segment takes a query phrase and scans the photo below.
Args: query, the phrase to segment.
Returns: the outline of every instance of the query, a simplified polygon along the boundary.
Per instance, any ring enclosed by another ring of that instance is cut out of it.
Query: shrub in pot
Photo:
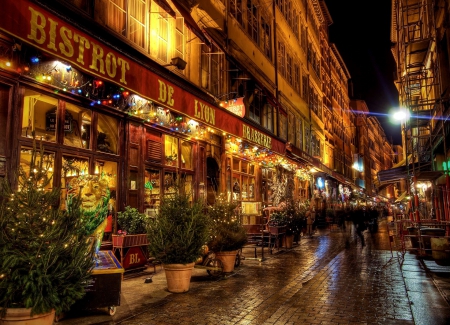
[[[223,266],[223,272],[227,273],[234,271],[235,260],[237,251],[247,243],[247,234],[246,230],[242,225],[240,220],[236,213],[237,204],[226,200],[222,194],[216,200],[214,204],[208,207],[208,213],[211,224],[211,238],[208,244],[209,248],[216,253],[216,258],[221,259]]]
[[[147,231],[148,217],[144,213],[140,213],[137,209],[127,206],[125,210],[117,213],[117,221],[119,228],[118,235],[113,235],[113,245],[116,247],[125,247],[143,245],[148,245],[147,236]]]
[[[184,186],[177,186],[175,191],[170,194],[166,194],[161,200],[158,212],[155,219],[150,219],[148,225],[148,230],[149,250],[150,254],[162,263],[164,267],[168,284],[168,290],[171,292],[184,292],[189,290],[189,285],[192,272],[195,262],[202,253],[203,249],[202,247],[207,241],[209,237],[209,218],[204,212],[204,204],[199,201],[195,201],[191,202],[191,196],[183,191]],[[182,269],[182,275],[174,274],[173,269]]]
[[[117,221],[119,226],[121,230],[125,232],[129,235],[141,234],[145,234],[147,231],[147,217],[144,213],[140,213],[137,209],[127,206],[125,210],[117,213]]]
[[[0,199],[0,319],[6,320],[11,313],[23,308],[30,316],[50,313],[49,324],[53,324],[54,312],[58,314],[66,310],[85,294],[85,285],[94,266],[94,248],[88,241],[86,235],[86,224],[80,208],[80,197],[72,198],[64,211],[59,208],[61,190],[53,187],[50,191],[45,190],[52,180],[44,163],[46,157],[42,145],[39,151],[34,144],[28,172],[20,167],[17,174],[18,190],[12,188],[6,178],[1,180]],[[46,324],[40,319],[38,324]]]

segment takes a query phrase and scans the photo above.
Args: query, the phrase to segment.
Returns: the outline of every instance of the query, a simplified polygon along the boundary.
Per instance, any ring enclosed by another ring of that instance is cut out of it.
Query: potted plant
[[[229,273],[234,271],[235,262],[237,251],[247,243],[247,234],[246,230],[241,223],[236,213],[237,204],[226,200],[222,194],[216,200],[214,204],[207,209],[211,224],[211,238],[208,244],[209,248],[214,252],[215,252],[216,258],[222,261],[224,273]]]
[[[6,178],[1,180],[0,199],[0,322],[8,325],[11,320],[15,321],[22,320],[33,325],[32,319],[38,324],[53,324],[54,316],[66,310],[85,294],[85,283],[89,278],[94,265],[94,248],[86,237],[86,227],[80,207],[81,201],[79,196],[74,198],[67,203],[66,210],[60,210],[59,205],[61,192],[59,188],[46,189],[52,180],[44,163],[46,159],[42,146],[38,152],[34,143],[28,172],[20,167],[17,174],[17,189],[12,188]]]
[[[191,198],[189,194],[184,192],[184,187],[177,185],[173,193],[162,198],[156,218],[149,220],[148,230],[149,250],[150,254],[162,263],[165,271],[168,287],[168,291],[175,293],[185,292],[189,290],[190,280],[195,261],[202,255],[203,246],[207,241],[209,237],[209,221],[208,217],[204,212],[204,204],[199,201],[191,202]]]
[[[128,247],[146,245],[148,244],[147,235],[147,230],[148,218],[144,213],[140,213],[137,209],[127,206],[124,211],[117,212],[117,222],[120,229],[118,230],[117,235],[113,235],[113,248],[119,247],[124,248]]]

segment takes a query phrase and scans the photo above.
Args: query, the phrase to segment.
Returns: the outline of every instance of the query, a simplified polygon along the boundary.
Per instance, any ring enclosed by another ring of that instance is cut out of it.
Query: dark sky
[[[330,41],[335,44],[343,59],[352,78],[354,91],[354,98],[365,100],[370,111],[376,115],[390,141],[396,144],[401,144],[401,137],[400,126],[392,124],[386,114],[398,107],[398,93],[394,84],[395,61],[391,53],[390,28],[391,14],[391,0],[379,0],[375,1],[359,0],[325,0],[334,24],[330,25]]]

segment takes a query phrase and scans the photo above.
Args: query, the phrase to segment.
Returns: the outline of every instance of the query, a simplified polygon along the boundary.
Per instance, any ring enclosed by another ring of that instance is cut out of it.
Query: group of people
[[[347,220],[352,222],[355,228],[355,232],[357,236],[360,240],[362,246],[365,247],[365,240],[363,232],[368,229],[372,232],[376,232],[378,224],[378,211],[374,209],[368,208],[366,211],[366,208],[360,208],[356,209],[352,209],[341,211],[335,216],[341,229],[345,230],[345,221]],[[317,215],[317,213],[314,206],[311,206],[306,213],[306,235],[311,237],[313,235],[315,222]]]

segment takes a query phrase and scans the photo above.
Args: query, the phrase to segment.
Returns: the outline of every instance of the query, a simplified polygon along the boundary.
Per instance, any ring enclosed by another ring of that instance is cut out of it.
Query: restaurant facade
[[[110,189],[109,207],[111,212],[123,210],[128,204],[151,216],[155,215],[162,195],[171,193],[179,180],[184,180],[184,188],[196,198],[204,198],[211,204],[218,193],[224,193],[228,199],[242,203],[242,214],[250,216],[260,215],[263,207],[279,203],[284,199],[273,193],[287,186],[297,201],[309,200],[319,185],[310,170],[314,166],[317,172],[324,167],[317,159],[300,150],[293,156],[288,142],[245,119],[245,101],[242,97],[217,103],[206,94],[187,82],[132,56],[101,40],[88,31],[68,22],[56,13],[29,0],[7,0],[3,3],[5,15],[0,22],[2,56],[0,64],[1,104],[0,159],[2,176],[7,176],[14,185],[13,171],[20,165],[25,167],[29,164],[34,138],[41,141],[45,150],[45,167],[53,177],[52,187],[62,187],[62,202],[73,187],[73,180],[85,175],[90,177],[89,187],[95,204],[99,187],[106,186]],[[246,218],[247,223],[259,223],[258,219]],[[275,106],[273,99],[265,104]]]

